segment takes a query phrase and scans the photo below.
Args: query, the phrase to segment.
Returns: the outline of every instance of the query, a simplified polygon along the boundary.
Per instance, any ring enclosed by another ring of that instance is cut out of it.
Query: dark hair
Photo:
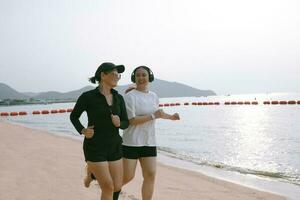
[[[91,77],[90,76],[89,81],[95,84],[96,83],[96,79],[94,75],[93,77]],[[97,81],[99,81],[98,79]]]
[[[139,67],[135,68],[131,75],[131,80],[134,84],[135,82],[135,74],[138,69],[141,68],[145,69],[148,73],[149,81],[150,82],[154,81],[154,75],[152,71],[149,67],[145,66],[137,66]]]

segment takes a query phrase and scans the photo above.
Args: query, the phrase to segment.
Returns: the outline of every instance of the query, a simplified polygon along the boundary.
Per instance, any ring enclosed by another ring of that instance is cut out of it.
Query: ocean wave
[[[295,173],[279,172],[266,171],[253,169],[239,167],[237,166],[233,166],[219,162],[215,161],[209,161],[205,159],[203,159],[190,155],[179,152],[171,148],[163,147],[158,147],[159,152],[170,157],[186,161],[202,166],[207,166],[216,168],[224,170],[236,172],[247,175],[247,174],[252,175],[268,178],[276,179],[282,181],[294,184],[300,186],[300,174]]]

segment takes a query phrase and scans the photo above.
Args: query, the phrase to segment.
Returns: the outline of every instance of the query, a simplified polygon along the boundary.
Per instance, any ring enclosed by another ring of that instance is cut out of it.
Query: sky
[[[121,85],[130,83],[130,75],[134,68],[141,65],[145,65],[151,68],[156,78],[168,81],[182,83],[203,90],[209,89],[214,91],[218,94],[233,94],[287,92],[300,92],[300,1],[296,0],[204,0],[68,0],[0,0],[0,82],[4,83],[21,92],[33,92],[56,91],[65,92],[78,89],[90,85],[88,78],[93,76],[98,66],[104,62],[112,62],[116,64],[124,64],[126,68],[119,83]]]

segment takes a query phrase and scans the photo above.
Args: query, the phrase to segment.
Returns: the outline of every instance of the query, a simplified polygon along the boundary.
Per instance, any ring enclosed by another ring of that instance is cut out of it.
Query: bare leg
[[[137,164],[137,159],[129,159],[123,158],[123,185],[127,184],[129,182],[134,178],[135,174],[135,172]]]
[[[114,192],[119,191],[120,191],[122,187],[123,175],[123,166],[122,159],[116,161],[112,161],[108,162],[109,166],[109,170],[113,181],[114,187]]]
[[[142,199],[145,200],[151,200],[153,195],[154,189],[155,178],[156,172],[156,157],[143,157],[139,159],[141,165],[143,177],[144,178],[142,188]]]
[[[108,162],[89,162],[88,160],[88,169],[89,169],[91,173],[93,173],[97,180],[100,187],[102,191],[101,196],[101,200],[112,200],[114,185],[113,180],[110,173],[109,166]],[[99,181],[100,179],[101,181],[101,182]]]
[[[84,179],[84,186],[88,188],[90,185],[90,184],[93,180],[91,176],[92,174],[88,168],[88,165],[86,165],[86,177]]]

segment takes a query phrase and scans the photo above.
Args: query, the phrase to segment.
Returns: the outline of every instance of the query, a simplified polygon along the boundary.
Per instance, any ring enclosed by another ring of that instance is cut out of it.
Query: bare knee
[[[123,185],[123,183],[121,182],[117,182],[119,183],[114,183],[114,192],[119,191],[120,191]]]
[[[147,172],[143,172],[143,176],[144,180],[150,181],[154,181],[155,179],[156,172],[154,171],[149,171]]]
[[[101,190],[105,193],[113,193],[114,189],[114,185],[112,181],[105,181],[107,182],[100,181],[99,184],[101,188]]]

